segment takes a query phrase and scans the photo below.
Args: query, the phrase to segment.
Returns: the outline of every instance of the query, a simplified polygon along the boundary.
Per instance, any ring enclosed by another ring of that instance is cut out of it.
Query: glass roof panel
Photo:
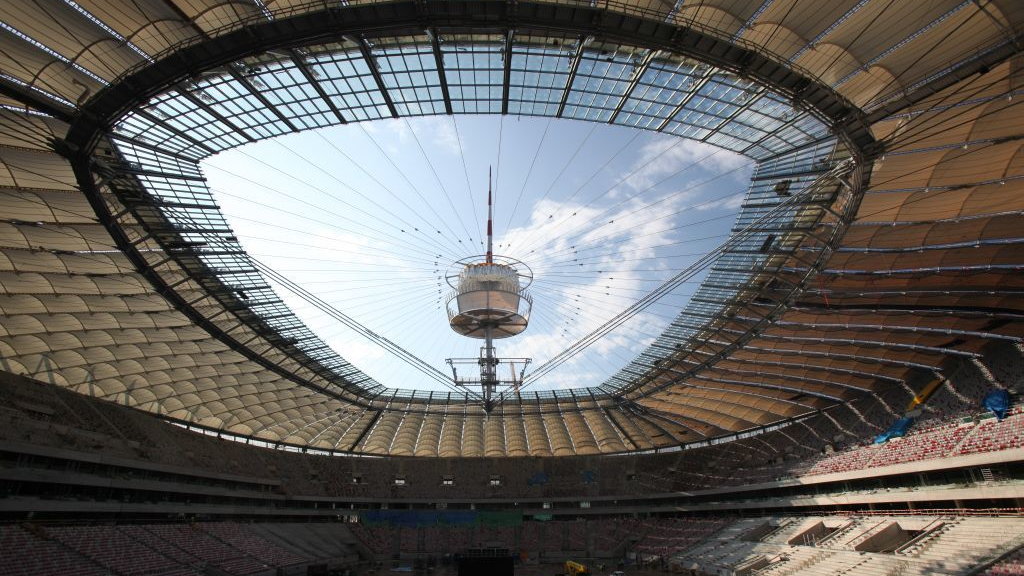
[[[453,111],[457,113],[500,113],[503,95],[504,71],[504,37],[499,35],[490,36],[445,37],[441,45],[441,49]]]
[[[522,114],[552,116],[556,114],[560,100],[568,80],[571,61],[571,52],[568,48],[552,47],[548,45],[534,46],[514,43],[510,71],[509,96],[509,112],[513,114]]]

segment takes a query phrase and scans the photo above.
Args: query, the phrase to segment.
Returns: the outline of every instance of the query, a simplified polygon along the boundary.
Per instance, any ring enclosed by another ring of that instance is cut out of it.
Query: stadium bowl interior
[[[1024,107],[1024,3],[1015,0],[933,1],[714,0],[662,2],[142,0],[31,0],[0,5],[0,419],[0,560],[18,574],[280,574],[370,570],[382,563],[447,570],[449,555],[487,548],[516,558],[519,572],[576,559],[608,574],[622,564],[695,574],[919,574],[1021,573],[1024,415],[1016,400],[1023,378]],[[392,118],[463,114],[539,116],[613,124],[696,140],[747,156],[756,166],[732,233],[695,294],[653,344],[613,376],[569,389],[507,393],[487,412],[470,392],[434,392],[379,384],[304,325],[268,286],[268,271],[249,259],[213,197],[199,163],[220,152],[289,133]]]

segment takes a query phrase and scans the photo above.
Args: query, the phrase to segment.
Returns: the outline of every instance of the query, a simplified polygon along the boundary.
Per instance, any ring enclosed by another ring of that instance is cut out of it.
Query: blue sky
[[[447,325],[445,274],[456,260],[483,253],[489,167],[493,170],[495,199],[495,253],[524,261],[534,272],[534,307],[529,328],[522,335],[496,342],[499,356],[533,358],[535,368],[611,318],[724,240],[748,185],[752,164],[736,154],[678,138],[601,124],[542,118],[483,116],[457,116],[390,120],[348,125],[264,141],[212,157],[203,165],[212,189],[242,243],[251,254],[370,329],[386,337],[447,374],[446,357],[477,357],[480,342],[456,335]],[[698,284],[690,282],[530,386],[538,390],[600,384],[645,348],[667,325]],[[442,386],[278,286],[278,292],[305,322],[342,356],[387,387],[444,390]]]

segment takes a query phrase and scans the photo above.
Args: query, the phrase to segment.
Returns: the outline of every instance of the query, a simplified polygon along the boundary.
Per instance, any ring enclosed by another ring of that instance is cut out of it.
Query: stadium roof
[[[916,374],[936,375],[951,358],[971,360],[988,344],[1021,342],[1024,185],[1022,87],[1024,4],[1014,0],[908,2],[787,0],[674,2],[321,2],[185,0],[31,0],[0,4],[0,179],[0,368],[208,428],[278,443],[370,454],[433,456],[502,456],[596,454],[673,447],[777,424],[894,387],[908,388]],[[393,389],[379,385],[329,348],[285,307],[243,250],[214,202],[197,162],[214,153],[290,132],[391,117],[466,113],[538,115],[612,123],[700,140],[748,156],[758,164],[731,240],[691,302],[651,347],[607,382],[583,382],[581,388],[510,396],[489,416],[466,394]]]

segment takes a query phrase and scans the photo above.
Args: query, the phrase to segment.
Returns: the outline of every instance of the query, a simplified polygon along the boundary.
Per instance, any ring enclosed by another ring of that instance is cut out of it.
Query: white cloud
[[[392,157],[403,152],[408,152],[410,145],[414,145],[409,127],[404,119],[386,119],[372,122],[362,122],[358,125]]]
[[[420,157],[417,139],[429,158],[433,154],[439,152],[455,156],[460,155],[460,148],[457,136],[450,119],[446,117],[435,117],[431,116],[412,119],[390,119],[360,124],[388,154],[395,158],[413,154]]]
[[[556,326],[545,332],[526,332],[512,343],[516,355],[535,358],[534,369],[606,323],[656,286],[641,279],[651,276],[641,269],[665,266],[656,260],[658,246],[676,241],[678,232],[667,231],[672,225],[672,219],[652,219],[649,212],[641,209],[644,203],[637,199],[625,202],[608,212],[602,207],[546,199],[533,207],[528,226],[510,230],[500,239],[542,236],[548,239],[542,250],[534,249],[533,254],[517,254],[514,245],[510,255],[530,263],[538,280],[556,272],[554,255],[573,255],[586,261],[585,269],[613,271],[615,280],[608,279],[610,272],[588,275],[584,281],[572,289],[572,294],[581,294],[585,313],[579,314],[575,307],[580,304],[569,294],[553,292],[537,298],[538,305],[550,308],[542,312],[557,318],[572,318],[571,329],[566,335]],[[585,353],[576,356],[543,379],[543,388],[576,387],[582,383],[597,384],[610,374],[597,368],[612,363],[624,363],[644,350],[664,328],[666,321],[652,314],[641,313],[593,343]],[[667,213],[679,211],[690,199],[688,194],[663,195],[659,208]],[[567,230],[565,234],[539,233],[546,227],[565,225]],[[602,224],[577,226],[576,222],[589,223],[599,219]],[[567,226],[558,221],[559,217],[568,220]],[[623,293],[630,295],[631,300],[622,300]],[[565,214],[576,214],[568,219]],[[573,234],[576,227],[581,233]]]
[[[461,156],[461,149],[456,131],[451,119],[444,116],[431,116],[416,119],[412,121],[413,127],[422,144],[426,147],[428,154],[435,151],[442,152],[457,157]]]
[[[742,204],[746,194],[745,192],[731,195],[722,199],[714,201],[701,203],[692,207],[696,210],[701,211],[707,211],[717,209],[721,209],[729,211],[738,211]]]
[[[738,154],[687,139],[674,138],[669,142],[662,138],[650,141],[641,147],[637,155],[637,161],[632,164],[627,172],[616,178],[616,182],[629,175],[623,185],[634,191],[643,191],[664,180],[698,168],[715,174],[736,169],[749,164],[750,160]]]

